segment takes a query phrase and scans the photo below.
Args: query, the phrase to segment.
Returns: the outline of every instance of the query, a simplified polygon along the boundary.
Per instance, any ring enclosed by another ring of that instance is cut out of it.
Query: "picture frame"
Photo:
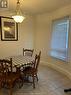
[[[7,17],[1,17],[1,40],[4,41],[17,41],[18,39],[18,25],[14,20],[14,19]]]

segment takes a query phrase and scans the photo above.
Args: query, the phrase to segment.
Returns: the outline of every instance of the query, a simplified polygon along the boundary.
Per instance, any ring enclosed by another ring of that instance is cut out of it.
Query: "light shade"
[[[25,18],[25,17],[20,15],[15,15],[11,17],[16,21],[14,22],[21,23]]]
[[[17,5],[16,10],[16,14],[11,17],[15,20],[16,23],[21,23],[25,18],[22,14],[20,7],[20,3],[19,0],[17,0]]]

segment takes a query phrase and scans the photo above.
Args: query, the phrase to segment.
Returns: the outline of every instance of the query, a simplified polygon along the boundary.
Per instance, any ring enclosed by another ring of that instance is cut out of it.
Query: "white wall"
[[[51,32],[52,27],[51,29],[52,24],[52,20],[56,19],[61,18],[68,15],[71,16],[71,5],[66,7],[65,7],[57,10],[48,14],[48,13],[38,15],[36,18],[36,32],[35,45],[36,43],[35,48],[41,50],[42,52],[42,58],[41,59],[43,64],[47,64],[50,63],[48,64],[56,68],[57,66],[57,70],[59,67],[59,69],[68,73],[65,74],[69,73],[71,76],[71,62],[67,63],[57,59],[53,58],[49,56],[50,46],[51,40],[52,30]],[[69,57],[71,57],[71,30],[69,36],[70,36],[69,43]],[[71,61],[71,58],[70,59]]]
[[[23,54],[22,50],[23,52],[23,47],[26,48],[34,48],[33,44],[34,42],[34,18],[31,16],[30,16],[26,17],[26,18],[22,23],[18,25],[18,41],[1,41],[1,31],[0,34],[0,58],[7,56],[9,56]],[[2,15],[6,16],[4,13],[0,13],[0,15],[1,15],[4,16]]]

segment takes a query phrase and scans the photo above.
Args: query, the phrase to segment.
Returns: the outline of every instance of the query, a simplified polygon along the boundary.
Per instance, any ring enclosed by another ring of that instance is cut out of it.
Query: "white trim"
[[[64,69],[54,64],[43,61],[41,61],[41,65],[45,65],[50,67],[51,68],[52,68],[61,73],[65,75],[71,80],[71,73]]]

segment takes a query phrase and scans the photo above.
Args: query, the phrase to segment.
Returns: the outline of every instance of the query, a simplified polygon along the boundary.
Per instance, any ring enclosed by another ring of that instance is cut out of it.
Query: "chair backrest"
[[[34,49],[24,49],[23,47],[23,56],[32,56],[33,54]]]
[[[37,71],[38,69],[38,67],[40,62],[41,50],[38,55],[36,54],[34,63],[34,67]]]
[[[9,71],[12,72],[12,58],[9,59],[11,60],[4,59],[0,59],[0,73],[2,73],[6,75],[7,75]]]

